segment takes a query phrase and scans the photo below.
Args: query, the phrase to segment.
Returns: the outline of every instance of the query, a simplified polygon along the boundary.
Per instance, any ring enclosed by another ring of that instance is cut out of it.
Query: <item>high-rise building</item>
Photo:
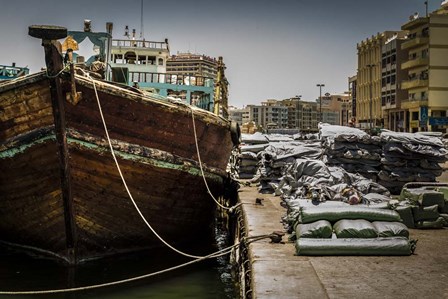
[[[401,89],[400,84],[407,76],[407,72],[401,68],[401,64],[408,58],[408,51],[405,49],[401,49],[401,45],[406,41],[405,36],[406,32],[403,32],[399,35],[395,35],[388,39],[382,47],[381,53],[382,57],[381,68],[381,106],[383,114],[383,122],[384,128],[395,131],[404,131],[406,126],[408,117],[405,110],[401,108],[401,103],[407,100],[408,96],[407,90]]]
[[[407,110],[409,117],[409,125],[406,130],[412,132],[429,130],[434,131],[447,132],[448,126],[448,119],[447,115],[448,107],[448,1],[444,1],[439,9],[423,17],[416,15],[411,16],[409,21],[401,26],[401,29],[410,31],[406,42],[402,43],[401,48],[408,51],[408,58],[406,62],[402,63],[401,68],[407,71],[408,79],[401,82],[401,88],[407,90],[409,95],[407,100],[402,102],[402,108]]]
[[[204,55],[188,53],[177,53],[179,54],[170,56],[167,60],[166,66],[166,70],[168,74],[172,74],[194,76],[199,76],[211,78],[216,80],[217,72],[218,62],[216,58],[211,57]]]
[[[384,125],[383,122],[383,115],[381,107],[382,56],[382,48],[386,41],[395,35],[404,35],[404,33],[399,31],[385,31],[363,41],[357,44],[358,58],[357,83],[357,90],[356,111],[357,125],[361,128],[366,129]]]

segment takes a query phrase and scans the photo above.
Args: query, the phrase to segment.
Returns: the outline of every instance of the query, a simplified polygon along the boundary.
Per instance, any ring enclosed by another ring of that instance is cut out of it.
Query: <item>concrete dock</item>
[[[396,257],[354,256],[316,257],[296,256],[294,243],[288,241],[288,234],[283,237],[284,243],[272,243],[267,239],[251,243],[249,249],[251,286],[250,298],[404,298],[448,298],[448,229],[439,230],[410,230],[411,239],[418,239],[417,248],[413,255]],[[272,195],[260,194],[254,186],[244,186],[239,191],[239,197],[242,204],[242,211],[246,235],[251,236],[269,234],[275,231],[285,231],[281,222],[281,218],[287,210],[280,205],[281,199]],[[261,199],[262,204],[255,204],[257,198]]]

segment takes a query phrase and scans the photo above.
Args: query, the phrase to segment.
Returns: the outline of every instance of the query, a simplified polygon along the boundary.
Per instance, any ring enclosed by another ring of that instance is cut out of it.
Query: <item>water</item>
[[[40,290],[68,288],[100,284],[143,275],[192,261],[166,248],[161,250],[146,252],[93,262],[73,268],[62,266],[52,261],[32,258],[22,254],[0,251],[0,291]],[[42,295],[0,296],[0,298],[68,298],[83,299],[92,298],[110,298],[114,299],[123,298],[161,298],[165,299],[180,298],[229,299],[238,297],[231,271],[227,258],[218,258],[200,262],[160,275],[115,286],[83,291],[79,292],[48,295]],[[217,251],[219,247],[225,245],[226,236],[223,231],[216,229],[217,233],[216,244],[207,248],[202,247],[202,251],[209,253]]]

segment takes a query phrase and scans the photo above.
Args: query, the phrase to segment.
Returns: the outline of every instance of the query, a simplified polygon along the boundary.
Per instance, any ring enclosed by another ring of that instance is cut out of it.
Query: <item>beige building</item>
[[[348,92],[341,94],[333,94],[327,93],[322,96],[322,122],[334,125],[340,125],[347,126],[350,119],[349,118],[349,105],[350,97]],[[316,103],[320,110],[320,99],[317,99]]]
[[[357,97],[356,104],[356,114],[357,126],[363,129],[367,129],[384,125],[383,116],[383,112],[381,108],[381,94],[382,72],[382,48],[386,41],[395,36],[404,37],[405,33],[401,31],[385,31],[363,41],[357,44],[358,58],[357,83],[357,88],[356,93]]]
[[[229,106],[229,119],[235,121],[241,126],[244,124],[249,122],[249,109],[247,108],[239,108],[231,106]]]
[[[297,96],[290,99],[285,99],[281,101],[282,105],[288,108],[288,129],[298,129],[302,132],[307,133],[312,132],[316,132],[318,129],[317,125],[318,123],[318,110],[316,102],[310,102],[302,100]]]
[[[217,75],[218,59],[204,55],[188,53],[178,53],[177,55],[173,55],[168,58],[166,64],[166,72],[169,74],[179,74],[191,76],[200,76],[215,79]]]
[[[283,106],[281,102],[277,100],[273,99],[269,99],[258,105],[249,105],[246,107],[249,111],[249,121],[253,121],[257,127],[264,129],[268,129],[270,128],[275,129],[284,128],[288,128],[288,107]]]
[[[382,47],[382,67],[381,100],[381,104],[383,115],[383,127],[390,130],[397,131],[406,131],[409,122],[406,110],[401,108],[401,102],[408,100],[408,93],[406,89],[400,88],[401,82],[407,78],[407,71],[402,69],[401,65],[408,59],[408,53],[407,49],[402,49],[402,44],[406,42],[407,38],[396,35],[387,40]]]
[[[409,125],[406,129],[411,132],[422,131],[434,131],[447,132],[448,124],[447,112],[448,110],[448,2],[444,1],[439,9],[424,17],[420,17],[417,15],[411,16],[409,21],[400,28],[409,31],[408,40],[401,45],[402,49],[409,50],[408,60],[402,64],[402,68],[406,70],[408,74],[408,79],[401,82],[401,88],[407,90],[409,95],[408,99],[402,103],[402,107],[408,111],[409,119]]]

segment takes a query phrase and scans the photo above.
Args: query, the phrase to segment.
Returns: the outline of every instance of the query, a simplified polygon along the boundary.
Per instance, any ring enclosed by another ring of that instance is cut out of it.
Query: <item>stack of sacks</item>
[[[317,207],[304,207],[300,211],[297,225],[295,226],[296,248],[297,255],[315,255],[319,256],[330,255],[411,255],[415,249],[415,241],[409,239],[409,232],[407,228],[401,221],[399,214],[395,211],[357,206],[326,207],[325,205]]]
[[[292,141],[288,142],[270,142],[268,147],[267,147],[257,155],[260,162],[260,164],[257,175],[257,179],[261,187],[260,191],[264,193],[266,192],[273,193],[275,188],[283,175],[286,168],[293,164],[297,158],[312,159],[316,159],[320,157],[322,152],[318,143],[309,143],[297,141]]]
[[[267,147],[269,142],[265,135],[258,132],[254,134],[242,134],[242,139],[241,152],[238,158],[239,159],[238,176],[241,179],[252,179],[256,173],[258,166],[257,167],[258,161],[257,154],[263,150]]]
[[[412,228],[440,228],[448,226],[448,187],[430,186],[425,186],[414,188],[409,188],[405,186],[400,195],[400,205],[395,209],[400,215],[407,227]]]
[[[339,166],[352,173],[358,173],[370,179],[375,180],[380,169],[382,148],[379,137],[371,136],[357,128],[324,124],[320,124],[320,133],[322,144],[324,148],[324,162],[329,165],[335,166]]]
[[[363,202],[363,195],[374,193],[386,196],[390,196],[390,192],[384,187],[377,183],[358,174],[353,174],[346,171],[343,168],[335,166],[330,167],[326,165],[320,160],[295,159],[294,163],[290,165],[285,169],[284,174],[275,190],[275,195],[281,195],[283,199],[287,201],[292,199],[301,198],[308,198],[318,202],[330,200],[343,201],[353,204],[366,203],[372,203],[367,200]]]
[[[443,170],[439,163],[443,163],[447,161],[447,152],[440,138],[416,133],[400,133],[389,131],[383,131],[380,136],[383,146],[383,157],[381,160],[381,170],[378,175],[379,181],[383,186],[388,187],[391,192],[398,194],[406,182],[435,182],[437,177],[441,175]]]

